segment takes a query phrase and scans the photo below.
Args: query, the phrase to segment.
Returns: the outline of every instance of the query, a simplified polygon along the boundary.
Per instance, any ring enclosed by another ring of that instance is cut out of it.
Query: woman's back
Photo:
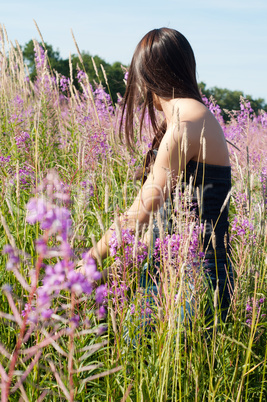
[[[205,158],[205,163],[212,165],[226,166],[230,165],[227,146],[223,131],[220,125],[212,113],[207,109],[205,105],[194,99],[183,98],[185,99],[175,99],[168,101],[169,105],[164,104],[165,112],[170,116],[169,127],[171,126],[175,133],[177,130],[177,125],[178,118],[180,125],[180,133],[176,133],[174,138],[178,139],[176,134],[180,135],[180,141],[186,129],[188,152],[185,165],[191,160],[203,162]],[[201,145],[201,136],[204,135],[204,151]]]

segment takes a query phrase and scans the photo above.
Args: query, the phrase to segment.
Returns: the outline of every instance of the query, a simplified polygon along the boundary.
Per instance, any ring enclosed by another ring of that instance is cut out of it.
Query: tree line
[[[111,65],[97,55],[93,57],[97,72],[97,74],[93,64],[92,57],[89,52],[82,52],[83,66],[81,63],[77,55],[72,55],[71,57],[73,69],[73,81],[75,86],[80,89],[79,83],[75,73],[77,68],[83,70],[88,74],[89,80],[93,87],[100,83],[102,83],[105,88],[106,86],[106,82],[101,66],[103,66],[108,81],[111,97],[114,103],[117,101],[117,93],[124,95],[125,89],[124,77],[126,69],[120,62],[115,62]],[[59,52],[53,49],[52,45],[45,44],[45,48],[51,69],[56,71],[63,76],[70,78],[70,74],[69,59],[62,59]],[[24,60],[28,67],[30,74],[30,79],[33,80],[36,76],[34,42],[31,40],[22,47],[22,49]],[[41,43],[38,44],[43,47]],[[123,72],[123,66],[125,69]]]
[[[123,66],[120,62],[115,62],[110,64],[98,56],[93,57],[97,70],[97,74],[92,61],[92,57],[89,52],[82,52],[83,66],[82,66],[78,56],[73,54],[71,57],[73,67],[81,69],[85,68],[85,70],[89,77],[90,82],[94,87],[101,82],[105,88],[106,84],[105,79],[101,66],[102,65],[106,74],[109,86],[110,94],[114,103],[117,101],[117,94],[124,95],[125,89],[125,84],[123,80],[127,66]],[[208,98],[212,96],[221,109],[224,119],[227,120],[228,116],[226,110],[240,110],[240,96],[244,97],[244,93],[238,90],[234,91],[224,88],[213,87],[207,88],[205,82],[200,82],[199,87],[202,94]],[[59,51],[53,49],[52,45],[45,44],[45,48],[49,61],[51,69],[68,78],[70,77],[69,59],[62,59],[60,55]],[[22,47],[24,60],[29,69],[31,79],[34,80],[36,73],[36,69],[34,57],[34,42],[31,40]],[[254,99],[247,94],[246,99],[250,101],[252,109],[257,113],[261,110],[267,111],[267,105],[263,98]],[[79,90],[79,83],[74,73],[74,84]]]

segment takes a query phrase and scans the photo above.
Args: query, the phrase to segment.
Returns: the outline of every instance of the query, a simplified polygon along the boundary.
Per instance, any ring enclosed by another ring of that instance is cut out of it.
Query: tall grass
[[[1,30],[2,52],[0,56],[1,80],[0,86],[1,190],[1,248],[10,243],[21,262],[6,270],[7,256],[1,255],[0,282],[6,287],[1,292],[0,335],[1,401],[7,400],[6,385],[9,377],[9,400],[42,401],[85,400],[92,401],[263,401],[267,399],[266,369],[267,350],[266,335],[266,274],[267,262],[266,245],[267,115],[263,112],[257,117],[246,100],[241,99],[239,111],[229,111],[232,120],[225,126],[218,107],[213,99],[205,101],[222,125],[229,145],[233,175],[233,188],[230,207],[230,230],[235,289],[226,322],[221,322],[217,293],[209,294],[202,279],[202,263],[197,246],[198,224],[187,207],[191,189],[176,193],[173,217],[175,231],[168,243],[160,214],[156,214],[161,240],[159,248],[160,284],[157,297],[145,295],[138,285],[143,263],[137,255],[151,251],[142,246],[145,237],[151,234],[153,222],[139,237],[123,231],[114,238],[113,251],[98,269],[112,266],[112,276],[106,287],[104,305],[107,313],[104,319],[99,313],[94,293],[75,296],[73,291],[64,291],[52,300],[53,315],[47,320],[35,315],[35,320],[23,319],[22,313],[31,298],[34,307],[45,273],[44,265],[54,265],[64,257],[42,257],[36,250],[36,240],[45,235],[40,223],[29,225],[26,205],[32,197],[43,196],[48,173],[57,175],[60,192],[66,196],[57,201],[63,207],[69,207],[73,224],[68,233],[68,243],[73,251],[75,261],[97,241],[118,215],[130,206],[140,186],[133,177],[152,139],[147,119],[143,142],[136,138],[137,154],[130,153],[118,138],[119,105],[114,106],[100,82],[93,88],[84,72],[72,69],[72,74],[79,74],[80,92],[65,78],[50,70],[44,50],[36,44],[37,77],[35,83],[28,80],[20,48],[10,45],[8,59],[4,47],[8,35]],[[184,296],[189,290],[196,301],[196,311],[192,323],[179,321],[179,313],[184,303]],[[205,303],[210,303],[215,318],[209,323],[205,318]],[[50,250],[59,247],[60,240],[52,235],[46,241]],[[187,289],[188,274],[193,275],[194,289]],[[172,249],[172,239],[179,241],[180,248]],[[198,268],[191,272],[188,267],[197,261]],[[137,109],[135,124],[138,133],[139,117]],[[33,273],[38,269],[35,286]],[[74,318],[79,315],[79,324]]]

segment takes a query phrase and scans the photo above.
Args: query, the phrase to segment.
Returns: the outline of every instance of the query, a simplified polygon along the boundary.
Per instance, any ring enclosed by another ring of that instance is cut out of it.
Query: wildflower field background
[[[0,80],[0,188],[1,194],[0,255],[0,372],[2,401],[261,401],[267,400],[267,380],[266,376],[267,346],[266,335],[267,315],[267,230],[266,219],[267,197],[267,112],[255,114],[247,100],[240,98],[240,110],[227,111],[230,121],[224,124],[221,111],[213,99],[205,99],[206,104],[220,122],[228,141],[232,167],[233,189],[230,204],[230,230],[235,287],[226,323],[221,322],[219,305],[215,293],[209,301],[214,311],[214,321],[206,323],[204,313],[208,295],[201,280],[202,257],[198,245],[199,225],[190,212],[190,189],[175,193],[175,231],[172,236],[165,237],[160,215],[156,216],[161,235],[156,248],[158,261],[161,267],[161,289],[151,309],[138,285],[141,270],[149,252],[143,243],[143,233],[139,236],[117,227],[110,244],[110,255],[104,262],[98,261],[98,269],[88,257],[85,262],[85,276],[75,271],[77,261],[132,202],[141,184],[133,178],[152,140],[147,118],[142,142],[136,137],[136,152],[130,152],[117,136],[120,117],[120,98],[111,100],[107,81],[91,86],[87,74],[72,65],[70,80],[51,70],[44,49],[35,42],[36,79],[30,82],[19,45],[5,50],[5,37],[1,29]],[[191,325],[180,322],[176,315],[183,302],[183,288],[187,275],[193,275],[195,283],[193,292],[198,308]],[[108,284],[94,287],[92,283],[100,277],[99,270],[112,265],[112,277]],[[144,324],[144,313],[151,315],[151,331]],[[138,133],[140,116],[137,109],[135,124]],[[81,83],[78,91],[73,84],[73,76]]]

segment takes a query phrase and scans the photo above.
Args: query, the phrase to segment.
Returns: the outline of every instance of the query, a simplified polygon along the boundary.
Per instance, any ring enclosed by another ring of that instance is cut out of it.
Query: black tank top
[[[207,258],[212,259],[214,256],[214,250],[211,237],[213,227],[214,229],[216,248],[216,255],[221,258],[229,253],[229,236],[228,232],[229,224],[228,220],[229,204],[229,193],[231,189],[231,166],[224,166],[205,164],[191,160],[186,166],[185,173],[186,183],[189,184],[191,175],[193,178],[193,201],[195,205],[196,212],[205,228],[205,232],[203,238],[203,250],[206,254]],[[201,201],[200,209],[197,202],[197,186],[199,189]],[[225,204],[228,196],[228,202]]]
[[[229,229],[228,215],[229,209],[229,201],[224,205],[225,202],[231,189],[231,166],[225,166],[215,165],[198,162],[192,160],[188,162],[184,171],[185,184],[189,185],[191,176],[192,180],[193,203],[196,214],[205,228],[202,240],[202,248],[205,253],[205,258],[211,261],[215,259],[214,250],[214,243],[211,239],[212,230],[214,229],[216,248],[216,258],[226,259],[230,252],[228,228]],[[173,209],[171,200],[167,198],[165,208],[161,207],[160,210],[165,229],[167,226],[169,235],[173,233],[172,222],[170,218],[170,214]],[[159,231],[156,220],[154,220],[154,228],[153,233],[154,241],[159,235]],[[200,206],[201,212],[199,209],[197,199],[197,187],[199,190],[200,198],[202,202]],[[153,149],[154,157],[157,157],[157,149]],[[144,176],[146,179],[146,172]]]

